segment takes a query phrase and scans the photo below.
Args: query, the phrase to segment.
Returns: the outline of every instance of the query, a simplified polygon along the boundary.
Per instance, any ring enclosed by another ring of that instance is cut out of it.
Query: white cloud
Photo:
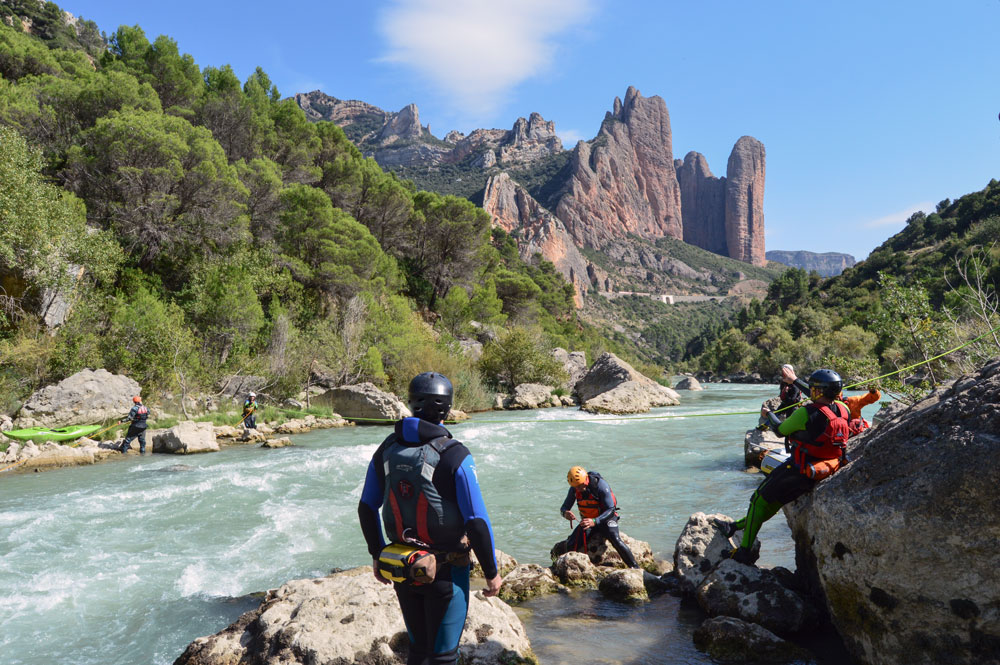
[[[564,147],[568,149],[574,147],[578,141],[586,139],[579,130],[573,129],[567,129],[565,130],[557,130],[557,135],[562,142]]]
[[[555,39],[558,34],[586,20],[591,14],[594,0],[507,0],[501,3],[490,0],[391,0],[390,5],[380,13],[379,29],[387,44],[382,60],[410,67],[450,98],[463,113],[476,114],[488,113],[495,109],[509,90],[521,82],[544,71],[551,64],[556,48]]]
[[[892,213],[876,219],[868,221],[862,225],[866,228],[874,228],[893,225],[900,226],[914,213],[920,211],[931,211],[935,210],[935,204],[932,202],[921,202],[898,212]]]

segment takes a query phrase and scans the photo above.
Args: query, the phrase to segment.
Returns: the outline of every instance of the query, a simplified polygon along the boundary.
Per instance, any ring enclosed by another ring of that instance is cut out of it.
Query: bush
[[[486,380],[491,384],[510,390],[523,383],[539,383],[547,385],[557,385],[565,382],[568,378],[564,369],[550,354],[547,346],[536,332],[517,326],[502,332],[499,338],[485,345],[479,366]]]

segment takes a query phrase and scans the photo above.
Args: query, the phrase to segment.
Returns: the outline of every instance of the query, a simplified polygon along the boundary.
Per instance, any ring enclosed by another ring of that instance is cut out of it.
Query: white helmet
[[[249,397],[254,398],[256,397],[256,393],[251,391],[248,395]]]

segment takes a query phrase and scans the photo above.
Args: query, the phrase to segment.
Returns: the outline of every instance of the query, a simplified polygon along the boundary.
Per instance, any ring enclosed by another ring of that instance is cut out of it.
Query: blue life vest
[[[464,520],[457,502],[445,499],[433,482],[434,473],[443,453],[459,442],[446,437],[439,437],[419,446],[405,446],[396,441],[387,446],[383,452],[385,483],[385,493],[382,508],[382,517],[391,541],[398,543],[411,543],[418,542],[442,551],[456,551],[461,548],[460,542],[465,533]]]

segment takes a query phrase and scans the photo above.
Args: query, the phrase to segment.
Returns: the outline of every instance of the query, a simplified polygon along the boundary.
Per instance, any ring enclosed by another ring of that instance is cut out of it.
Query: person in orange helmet
[[[570,485],[570,489],[560,511],[564,518],[572,522],[576,517],[570,509],[575,501],[579,505],[582,521],[567,539],[567,550],[572,551],[582,551],[588,538],[594,533],[602,536],[611,543],[625,564],[632,569],[639,567],[629,547],[621,538],[618,527],[618,515],[616,499],[608,483],[595,471],[586,471],[583,467],[575,466],[568,471],[567,478]]]
[[[132,397],[133,405],[128,415],[118,424],[130,423],[123,443],[120,450],[124,455],[130,448],[130,443],[137,437],[140,445],[140,454],[144,454],[146,445],[145,433],[147,428],[148,409],[142,404],[142,400],[140,396]]]

